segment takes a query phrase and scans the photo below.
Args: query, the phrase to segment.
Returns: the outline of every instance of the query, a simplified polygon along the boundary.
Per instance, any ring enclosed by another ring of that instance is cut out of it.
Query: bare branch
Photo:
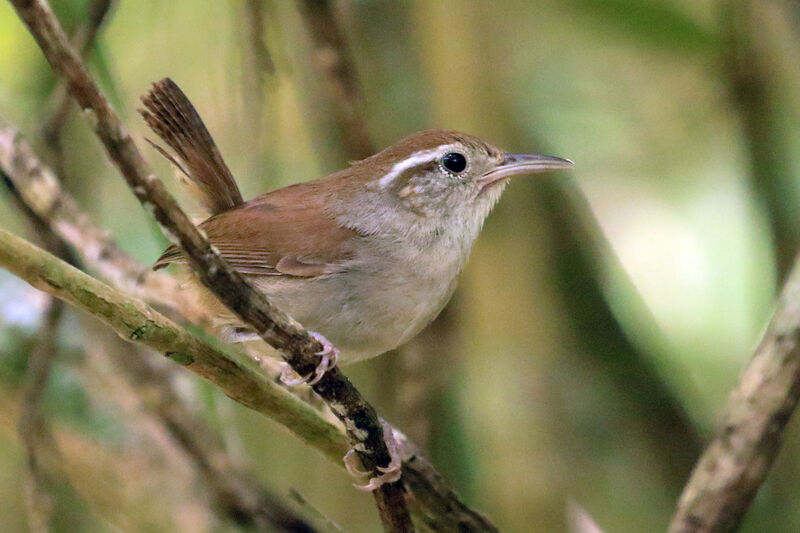
[[[800,396],[800,264],[796,262],[780,295],[772,321],[754,355],[729,398],[717,433],[702,455],[683,491],[669,529],[671,533],[698,532],[724,532],[737,530],[756,493],[764,481],[780,448],[784,432]]]
[[[145,304],[87,275],[41,249],[0,229],[0,265],[37,288],[91,314],[109,326],[124,339],[142,344],[166,355],[173,361],[217,385],[229,397],[279,422],[296,435],[334,461],[338,462],[349,447],[339,429],[323,420],[317,411],[277,384],[262,372],[255,361],[210,337],[204,338],[191,334]]]
[[[350,159],[363,159],[373,154],[375,150],[369,138],[366,125],[361,111],[364,105],[363,98],[356,74],[354,64],[347,48],[344,36],[334,15],[332,2],[328,0],[300,0],[300,10],[313,44],[312,63],[318,71],[328,93],[334,118],[343,144]]]
[[[54,71],[66,82],[70,93],[86,112],[91,112],[93,125],[111,160],[116,164],[139,201],[152,212],[165,231],[180,244],[202,283],[269,344],[279,350],[298,375],[308,375],[322,362],[319,353],[323,348],[302,326],[270,303],[264,294],[256,290],[214,250],[158,179],[152,173],[116,114],[102,94],[78,55],[72,50],[64,33],[46,1],[42,0],[11,0],[18,14],[28,27]],[[391,461],[377,414],[342,373],[334,367],[313,388],[328,404],[345,425],[348,435],[364,466],[376,476],[380,476],[379,466],[387,467]],[[412,531],[401,481],[386,483],[373,492],[384,527],[387,531]]]
[[[37,288],[91,314],[108,325],[124,340],[140,343],[168,356],[175,362],[215,384],[232,399],[276,421],[342,468],[341,458],[349,446],[340,430],[324,420],[317,411],[266,376],[253,360],[225,345],[189,333],[143,303],[100,282],[31,244],[0,229],[0,265]],[[410,501],[417,517],[435,531],[492,532],[498,531],[487,519],[461,502],[447,482],[421,454],[416,446],[395,429],[403,464],[403,475],[412,496]]]
[[[189,457],[209,486],[219,509],[237,523],[255,527],[259,530],[280,531],[291,533],[314,532],[314,528],[297,516],[267,489],[256,482],[254,477],[236,467],[207,425],[186,408],[171,381],[165,367],[157,367],[143,357],[131,357],[128,352],[121,357],[115,357],[119,368],[130,384],[139,389],[146,388],[147,405],[151,413]],[[56,318],[49,319],[57,307],[59,317],[63,302],[52,297],[39,336],[40,342],[29,360],[29,385],[26,390],[20,421],[20,436],[28,454],[31,481],[28,498],[31,530],[45,533],[50,530],[46,526],[48,498],[44,490],[46,484],[38,456],[40,446],[55,446],[48,435],[41,435],[45,427],[38,408],[51,358],[45,358],[45,353],[55,354]],[[24,202],[15,188],[15,198],[49,248],[56,251],[59,257],[66,258],[71,256],[67,243],[53,233],[45,221]],[[24,154],[37,170],[41,170],[27,144],[18,139],[25,147]],[[7,131],[0,128],[0,140]],[[57,184],[56,180],[44,180],[48,183]],[[166,301],[170,294],[162,294]],[[0,161],[4,152],[0,149]]]

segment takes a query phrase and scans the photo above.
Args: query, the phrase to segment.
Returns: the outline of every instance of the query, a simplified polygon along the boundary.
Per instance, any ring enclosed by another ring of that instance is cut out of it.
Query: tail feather
[[[194,191],[203,205],[213,214],[228,210],[243,203],[243,199],[236,183],[211,136],[193,105],[177,85],[168,77],[155,83],[149,92],[141,98],[146,109],[139,109],[146,123],[179,156],[177,162],[163,150],[158,147],[159,152],[180,168],[184,172],[195,187]]]

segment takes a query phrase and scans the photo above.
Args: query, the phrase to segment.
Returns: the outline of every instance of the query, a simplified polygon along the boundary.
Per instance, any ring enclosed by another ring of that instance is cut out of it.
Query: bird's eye
[[[467,166],[467,160],[463,154],[456,152],[451,152],[443,156],[442,163],[444,168],[453,173],[457,174],[463,172]]]

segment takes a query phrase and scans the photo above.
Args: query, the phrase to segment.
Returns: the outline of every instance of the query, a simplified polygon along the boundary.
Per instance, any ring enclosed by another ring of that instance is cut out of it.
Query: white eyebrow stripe
[[[378,184],[380,188],[387,188],[399,176],[406,170],[422,163],[432,161],[443,155],[447,151],[454,149],[456,145],[450,144],[446,145],[441,145],[433,149],[423,150],[412,153],[409,157],[395,164],[389,172],[379,180]]]

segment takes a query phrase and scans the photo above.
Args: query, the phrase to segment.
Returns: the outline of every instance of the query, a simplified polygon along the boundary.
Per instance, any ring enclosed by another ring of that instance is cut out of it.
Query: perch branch
[[[319,365],[323,347],[298,323],[270,303],[264,294],[256,290],[215,251],[158,179],[152,173],[116,114],[97,86],[80,58],[72,48],[46,0],[10,0],[34,37],[54,71],[66,82],[69,92],[90,116],[95,130],[111,159],[119,169],[139,201],[152,212],[167,234],[180,244],[201,282],[263,339],[282,353],[286,360],[299,375],[307,375]],[[377,477],[381,475],[378,467],[386,467],[392,462],[377,414],[345,376],[335,367],[312,388],[332,409],[345,425],[348,435],[364,466]],[[401,480],[383,485],[373,492],[385,531],[400,532],[411,531],[412,527],[405,500],[403,484]]]
[[[33,245],[0,229],[0,265],[37,288],[91,314],[108,325],[123,339],[142,344],[168,356],[172,360],[213,383],[234,400],[276,421],[342,468],[341,456],[347,451],[348,445],[340,430],[322,419],[318,412],[266,376],[257,364],[244,355],[211,339],[188,332],[135,298],[125,295],[80,271]],[[410,502],[420,520],[436,531],[493,532],[498,531],[485,517],[463,504],[441,475],[400,432],[395,430],[403,463],[403,475],[411,494]]]
[[[236,467],[207,425],[189,410],[175,389],[167,367],[158,367],[144,357],[131,357],[129,353],[111,350],[122,375],[138,390],[146,389],[146,406],[153,417],[186,453],[210,488],[217,507],[236,523],[255,527],[260,531],[283,531],[287,533],[313,533],[315,529],[298,516],[267,489],[257,483],[252,475]],[[19,431],[21,440],[26,449],[31,479],[28,497],[31,530],[37,532],[47,533],[49,499],[45,490],[46,480],[39,457],[40,446],[51,446],[56,453],[55,444],[46,429],[40,408],[41,398],[56,350],[55,339],[63,307],[62,301],[48,295],[49,301],[39,336],[39,343],[32,353],[28,363],[27,379],[20,416]],[[18,194],[13,197],[47,247],[56,255],[73,265],[77,264],[68,245]],[[31,151],[27,156],[36,157]]]
[[[200,333],[192,334],[140,301],[117,290],[91,277],[41,249],[0,229],[0,266],[41,290],[91,314],[109,326],[124,339],[142,344],[164,354],[172,360],[213,383],[234,400],[279,422],[296,435],[338,463],[348,447],[339,429],[323,420],[313,408],[274,382],[262,372],[258,364],[245,355]]]
[[[796,262],[779,297],[776,310],[768,328],[748,366],[728,399],[718,431],[700,458],[682,493],[669,528],[670,533],[734,531],[738,528],[756,493],[764,481],[780,448],[785,429],[800,397],[800,267],[800,263]]]

